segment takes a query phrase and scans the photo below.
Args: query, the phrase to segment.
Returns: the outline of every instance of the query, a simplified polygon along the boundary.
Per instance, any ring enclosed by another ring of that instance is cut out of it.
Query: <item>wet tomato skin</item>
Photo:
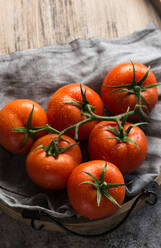
[[[33,145],[30,152],[27,157],[26,162],[26,169],[29,176],[33,182],[41,187],[48,189],[62,189],[66,187],[66,183],[69,176],[74,167],[81,163],[82,159],[81,151],[78,145],[72,138],[65,135],[62,136],[59,142],[58,147],[65,147],[70,145],[75,144],[75,145],[64,152],[60,154],[56,157],[47,155],[43,148],[36,149],[40,145],[48,146],[53,139],[57,138],[58,134],[50,134],[42,137],[37,140]]]
[[[74,105],[75,104],[63,104],[66,102],[71,102],[75,101],[81,104],[82,102],[82,98],[81,94],[80,85],[79,83],[75,83],[73,84],[69,84],[60,88],[53,94],[48,103],[48,114],[49,124],[58,130],[61,131],[68,127],[81,121],[87,118],[86,116],[82,114],[80,109],[79,107]],[[86,97],[90,105],[94,106],[94,113],[99,115],[103,115],[104,113],[104,108],[103,103],[99,95],[93,90],[85,85],[81,84],[84,93],[85,90],[86,92]],[[88,138],[89,134],[94,126],[98,121],[96,121],[98,120],[87,123],[86,123],[81,126],[80,127],[78,132],[79,140],[84,140]],[[74,137],[74,130],[70,130],[72,131],[67,132],[67,135]]]
[[[93,181],[90,176],[83,172],[88,172],[99,179],[102,171],[105,165],[106,161],[100,160],[96,160],[94,161],[89,161],[81,164],[73,170],[68,180],[67,189],[69,200],[74,210],[79,214],[84,217],[91,219],[96,219],[104,217],[109,215],[115,212],[119,208],[115,204],[110,201],[103,195],[102,196],[100,206],[97,205],[97,190],[93,185],[89,184],[81,184],[82,182],[87,181]],[[122,174],[118,168],[113,164],[107,161],[107,166],[105,174],[105,182],[115,184],[124,184],[124,180]],[[125,195],[125,186],[121,186],[109,189],[109,192],[115,199],[119,204],[123,203]]]
[[[123,63],[116,66],[111,70],[108,72],[104,79],[101,89],[101,93],[103,101],[106,106],[112,113],[116,115],[119,114],[126,112],[128,107],[130,107],[130,110],[134,110],[137,100],[137,95],[126,92],[120,92],[110,93],[115,89],[106,86],[117,86],[129,84],[132,84],[133,76],[133,68],[131,62],[126,62],[128,63]],[[144,97],[148,102],[151,108],[150,109],[147,105],[149,111],[151,111],[154,107],[158,100],[158,92],[157,87],[153,87],[155,88],[150,88],[141,92]],[[148,68],[145,65],[135,62],[134,63],[136,74],[136,82],[138,82],[145,74]],[[142,85],[144,86],[157,83],[154,73],[150,70],[148,76]],[[138,116],[134,116],[129,118],[131,119],[129,120],[136,120],[140,118]],[[146,105],[143,101],[142,102],[143,105]],[[146,111],[146,109],[143,110]]]
[[[111,162],[115,164],[121,171],[124,175],[130,173],[134,171],[141,165],[144,160],[146,156],[148,144],[147,139],[143,131],[137,126],[132,128],[128,136],[131,139],[139,146],[140,150],[138,149],[136,145],[130,142],[120,142],[115,139],[110,139],[116,137],[112,131],[106,129],[105,127],[109,126],[111,127],[118,128],[116,122],[108,121],[102,121],[95,126],[90,135],[88,143],[88,150],[91,160],[99,159],[103,159]],[[123,130],[126,130],[132,124],[130,123],[126,123]]]
[[[22,149],[21,146],[24,140],[24,133],[20,133],[12,132],[12,129],[22,127],[26,127],[27,122],[29,115],[32,110],[34,104],[34,107],[32,125],[33,127],[37,127],[46,125],[48,122],[47,115],[44,110],[39,104],[34,101],[27,99],[18,99],[10,102],[3,107],[0,111],[0,143],[4,148],[10,152],[17,154],[26,153],[28,152],[34,140],[30,137],[29,138],[26,144]],[[35,136],[39,137],[45,134],[42,132],[38,134]]]

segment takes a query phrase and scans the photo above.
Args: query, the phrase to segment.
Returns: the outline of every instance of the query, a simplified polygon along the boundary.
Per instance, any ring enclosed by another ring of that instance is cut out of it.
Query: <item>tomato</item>
[[[110,71],[108,73],[104,79],[101,89],[102,98],[107,108],[115,115],[123,113],[127,111],[128,105],[130,108],[130,110],[134,110],[137,101],[137,97],[135,93],[126,92],[113,92],[112,94],[112,91],[118,89],[116,88],[111,88],[106,86],[122,86],[129,84],[132,86],[133,76],[134,75],[132,63],[127,63],[119,64]],[[141,94],[144,99],[141,100],[142,105],[144,105],[143,109],[146,113],[146,107],[150,112],[154,107],[158,99],[158,92],[157,87],[153,87],[155,88],[151,88],[143,90],[142,90]],[[138,63],[133,63],[133,64],[135,68],[135,80],[136,84],[133,88],[128,88],[134,92],[136,91],[136,85],[139,86],[138,81],[142,79],[146,73],[148,69],[145,65]],[[152,71],[150,70],[148,75],[147,77],[142,84],[143,87],[150,85],[156,84],[157,82],[155,77]],[[139,118],[135,116],[135,118],[130,118],[134,120],[138,119]],[[127,88],[126,86],[124,87]]]
[[[6,149],[10,152],[15,153],[24,153],[28,152],[34,140],[30,135],[26,144],[25,144],[23,148],[22,149],[22,145],[24,141],[24,133],[16,132],[11,131],[15,128],[26,127],[27,122],[30,114],[34,106],[32,122],[32,126],[35,127],[46,125],[48,123],[47,116],[47,115],[41,106],[35,102],[31,100],[27,99],[16,99],[18,100],[11,101],[0,110],[0,144]],[[38,137],[42,135],[44,135],[44,133],[40,132],[42,133],[37,134]]]
[[[146,156],[147,150],[147,140],[145,135],[143,131],[139,127],[135,126],[131,129],[128,135],[125,139],[131,139],[135,144],[129,141],[126,142],[122,141],[118,141],[114,132],[108,129],[107,127],[110,127],[118,129],[116,122],[108,121],[102,121],[94,127],[90,135],[88,145],[88,149],[91,159],[103,159],[115,164],[121,171],[124,175],[132,172],[141,165],[144,160]],[[124,126],[124,131],[126,131],[131,124],[126,122]]]
[[[103,184],[99,185],[99,189],[101,192],[105,192],[105,194],[110,194],[115,200],[118,204],[122,204],[124,200],[125,194],[125,185],[121,186],[112,188],[108,188],[107,184],[120,184],[124,184],[124,180],[122,174],[118,168],[113,164],[109,162],[106,162],[102,160],[94,160],[96,161],[91,161],[81,164],[74,169],[69,177],[67,185],[67,189],[69,200],[74,210],[82,216],[89,218],[95,219],[107,216],[113,213],[118,209],[118,205],[117,205],[112,202],[103,194],[101,196],[100,204],[98,205],[97,193],[97,189],[94,185],[89,183],[84,183],[87,182],[96,183],[93,179],[88,173],[89,173],[93,176],[98,180],[100,180],[101,175],[106,163],[107,165],[103,180]]]
[[[51,135],[46,135],[38,139],[33,145],[30,152],[27,157],[26,162],[26,169],[29,176],[34,183],[44,188],[49,189],[61,189],[65,188],[67,180],[70,174],[74,167],[81,163],[82,158],[81,151],[78,145],[72,138],[65,135],[62,135],[58,143],[58,149],[64,148],[68,146],[73,146],[68,149],[58,155],[59,156],[49,155],[42,147],[36,148],[41,145],[47,146],[51,143],[52,139],[55,139],[59,136],[56,134],[49,134]],[[50,147],[52,149],[48,152],[54,153],[54,147]]]
[[[80,84],[76,83],[74,84],[70,84],[60,88],[54,93],[49,101],[48,106],[48,114],[49,124],[53,126],[55,128],[60,131],[87,118],[88,117],[83,114],[83,111],[86,112],[86,104],[87,104],[82,98]],[[99,95],[94,91],[90,88],[84,85],[82,85],[82,89],[84,93],[86,91],[85,95],[87,100],[89,104],[93,106],[94,110],[94,113],[99,115],[103,115],[104,111],[103,103]],[[88,138],[90,132],[94,126],[97,122],[98,121],[91,121],[93,122],[86,123],[82,125],[79,129],[78,134],[80,140],[84,140]],[[67,134],[72,137],[74,137],[74,130],[70,130]],[[77,105],[70,103],[76,101]]]

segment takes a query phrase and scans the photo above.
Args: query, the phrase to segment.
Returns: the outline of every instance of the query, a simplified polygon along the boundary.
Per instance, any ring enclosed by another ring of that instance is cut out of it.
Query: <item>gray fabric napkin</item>
[[[152,23],[146,29],[134,33],[126,37],[112,40],[106,40],[102,38],[92,38],[88,40],[77,39],[69,44],[44,47],[40,49],[34,49],[20,52],[16,52],[8,55],[0,55],[0,109],[10,101],[19,98],[27,98],[35,100],[46,109],[48,101],[55,90],[64,85],[70,83],[84,83],[99,92],[104,77],[109,70],[117,64],[130,61],[130,60],[142,63],[151,67],[156,76],[158,81],[161,81],[161,31],[156,28]],[[47,191],[40,188],[30,181],[25,170],[25,156],[19,155],[13,155],[9,153],[0,146],[0,200],[13,207],[17,207],[29,209],[37,209],[45,211],[53,216],[60,218],[71,217],[74,213],[69,204],[65,191],[58,192]],[[147,156],[145,162],[133,173],[127,176],[125,180],[132,181],[127,187],[126,195],[129,199],[138,193],[161,172],[161,167],[161,106],[161,94],[155,109],[151,112],[152,123],[144,128],[148,138],[149,147]],[[161,93],[161,87],[158,91]]]

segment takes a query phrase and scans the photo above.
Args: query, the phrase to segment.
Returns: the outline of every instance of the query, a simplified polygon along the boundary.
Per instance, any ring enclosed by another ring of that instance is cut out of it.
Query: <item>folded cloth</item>
[[[71,83],[83,83],[99,92],[103,79],[109,70],[120,63],[134,61],[150,66],[156,76],[158,81],[161,80],[161,31],[151,24],[148,27],[141,31],[136,32],[126,37],[110,40],[106,40],[102,38],[92,38],[87,40],[77,39],[68,44],[62,45],[49,46],[38,49],[33,49],[0,56],[0,109],[10,101],[19,98],[28,98],[36,101],[46,109],[48,100],[56,89],[64,85]],[[70,217],[75,214],[68,202],[66,191],[57,192],[49,191],[40,188],[30,181],[26,173],[25,168],[25,155],[14,155],[9,153],[0,146],[0,200],[8,205],[12,207],[18,207],[26,209],[35,209],[44,211],[51,215],[59,218]],[[152,121],[145,129],[148,139],[149,147],[147,156],[145,162],[133,173],[125,177],[126,180],[132,182],[127,185],[126,194],[127,198],[131,198],[137,194],[161,172],[161,99],[159,96],[159,101],[151,114]],[[159,92],[161,95],[161,88]]]

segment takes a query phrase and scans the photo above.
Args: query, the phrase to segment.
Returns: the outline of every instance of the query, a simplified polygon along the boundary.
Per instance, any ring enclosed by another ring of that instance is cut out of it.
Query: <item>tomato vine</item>
[[[11,131],[15,132],[19,132],[24,133],[25,137],[24,136],[24,141],[22,145],[22,148],[26,143],[29,136],[33,138],[34,138],[36,134],[42,131],[47,131],[51,133],[55,133],[59,135],[56,142],[58,143],[60,137],[70,130],[74,129],[75,131],[74,139],[78,141],[78,131],[80,126],[86,123],[91,122],[96,120],[101,121],[114,121],[118,124],[121,121],[127,119],[132,116],[137,115],[138,115],[142,118],[147,122],[150,122],[150,118],[148,114],[148,107],[150,110],[150,106],[142,94],[142,91],[151,88],[161,85],[161,83],[153,84],[145,86],[142,85],[148,76],[149,72],[149,67],[147,70],[145,74],[142,79],[137,82],[136,81],[136,76],[135,67],[133,63],[131,62],[132,63],[133,71],[133,77],[132,84],[123,85],[117,86],[108,86],[106,87],[117,88],[110,92],[110,94],[117,92],[127,92],[131,94],[135,94],[137,97],[137,101],[134,110],[129,111],[129,109],[124,113],[112,116],[101,116],[94,113],[94,106],[90,105],[86,97],[86,89],[84,92],[80,83],[80,89],[82,98],[82,102],[81,103],[74,101],[61,103],[64,104],[72,104],[78,107],[81,111],[82,115],[86,116],[87,118],[83,120],[68,127],[61,131],[59,131],[48,124],[44,126],[38,127],[32,127],[31,122],[32,124],[32,117],[34,109],[34,106],[28,118],[27,126],[24,128],[25,127],[16,128]],[[141,100],[147,105],[147,106],[141,104]],[[146,109],[146,111],[143,110]]]

